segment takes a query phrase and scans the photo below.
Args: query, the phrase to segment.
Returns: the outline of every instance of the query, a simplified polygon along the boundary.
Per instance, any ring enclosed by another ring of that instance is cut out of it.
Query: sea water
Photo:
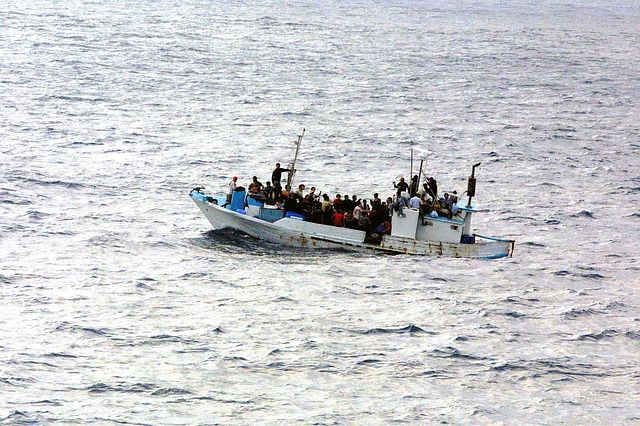
[[[0,9],[0,422],[8,423],[252,424],[256,423],[361,424],[414,423],[580,424],[640,422],[640,249],[640,73],[640,7],[636,1],[555,2],[493,1],[174,2],[119,1],[2,2]],[[472,163],[480,162],[476,199],[484,212],[474,215],[474,232],[517,239],[514,257],[495,261],[382,255],[294,249],[267,243],[229,231],[214,231],[187,194],[195,185],[222,193],[234,174],[245,187],[254,174],[265,183],[276,162],[291,162],[296,136],[305,128],[295,180],[331,194],[391,196],[393,180],[415,173],[422,159],[426,176],[436,176],[441,191],[464,191]]]

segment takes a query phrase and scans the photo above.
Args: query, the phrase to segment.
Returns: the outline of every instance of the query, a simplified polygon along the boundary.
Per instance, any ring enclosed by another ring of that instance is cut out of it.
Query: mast
[[[468,179],[468,186],[467,193],[468,197],[467,208],[471,208],[472,206],[471,202],[473,197],[474,196],[475,196],[476,185],[475,172],[476,167],[480,166],[480,161],[472,166],[472,171],[471,175]]]
[[[410,172],[409,179],[409,196],[412,196],[411,191],[412,193],[413,175],[413,148],[411,148]]]
[[[287,179],[287,187],[289,191],[291,188],[291,184],[292,184],[295,173],[295,167],[302,139],[305,133],[305,128],[303,128],[303,130],[302,134],[298,135],[298,138],[296,142],[296,149],[293,162],[289,165],[289,171]]]
[[[416,191],[419,193],[421,188],[420,183],[421,182],[423,165],[424,160],[421,160],[420,163],[420,167],[419,171],[417,187]]]

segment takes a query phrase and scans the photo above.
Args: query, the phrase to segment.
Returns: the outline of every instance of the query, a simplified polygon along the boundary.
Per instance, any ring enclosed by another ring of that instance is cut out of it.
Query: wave
[[[137,288],[145,290],[154,290],[153,288],[143,283],[137,283],[136,285],[136,289]]]
[[[64,187],[66,189],[80,189],[89,187],[90,186],[77,182],[66,181],[60,180],[45,180],[33,178],[18,178],[18,180],[24,183],[28,183],[47,187],[56,186]]]
[[[44,355],[48,357],[61,358],[77,358],[77,356],[69,354],[53,352],[51,353]]]
[[[593,365],[584,363],[573,363],[571,359],[567,357],[568,358],[552,359],[524,360],[519,360],[500,363],[489,368],[492,371],[504,372],[515,371],[527,371],[532,375],[539,376],[551,374],[566,376],[584,376],[601,377],[611,374],[606,371],[602,371]]]
[[[571,215],[571,217],[576,218],[583,218],[594,219],[595,217],[593,213],[589,211],[585,210],[583,210],[578,213]]]
[[[607,340],[612,338],[620,334],[620,332],[614,329],[605,329],[598,333],[591,333],[580,335],[576,340],[583,341],[592,341]]]
[[[572,308],[572,309],[568,311],[563,314],[566,319],[576,319],[585,316],[589,316],[594,315],[601,314],[602,312],[598,310],[590,308]]]
[[[90,393],[104,393],[111,392],[134,393],[152,392],[156,391],[159,387],[155,385],[146,383],[123,384],[109,385],[100,382],[95,384],[91,385],[84,389]]]
[[[519,244],[522,245],[533,247],[546,247],[544,244],[530,241],[521,243]]]
[[[478,356],[468,354],[460,352],[457,348],[453,347],[446,347],[444,348],[439,348],[431,351],[431,355],[440,358],[451,358],[473,360],[486,360],[490,358]]]
[[[29,210],[23,215],[28,217],[31,219],[40,220],[44,218],[53,215],[50,213],[46,213],[35,210]]]
[[[431,334],[435,334],[435,333],[427,331],[423,329],[412,324],[399,328],[374,328],[359,332],[357,333],[364,334],[402,334],[406,333],[415,334],[420,333]]]
[[[589,273],[587,274],[579,274],[579,276],[584,278],[600,280],[605,278],[606,277],[602,275],[597,273]]]
[[[154,396],[177,395],[179,395],[194,394],[190,391],[185,389],[179,388],[174,388],[171,387],[167,388],[161,388],[152,392],[151,395]]]
[[[67,322],[62,322],[55,327],[53,331],[67,331],[77,333],[83,333],[92,336],[98,336],[103,337],[108,336],[111,334],[103,329],[89,327],[85,327],[71,324]]]
[[[151,336],[145,343],[151,344],[161,342],[177,343],[190,344],[199,343],[197,340],[173,335],[161,334],[162,335]]]
[[[97,146],[104,145],[104,143],[102,142],[91,141],[87,142],[75,141],[61,146],[64,147],[83,146]]]

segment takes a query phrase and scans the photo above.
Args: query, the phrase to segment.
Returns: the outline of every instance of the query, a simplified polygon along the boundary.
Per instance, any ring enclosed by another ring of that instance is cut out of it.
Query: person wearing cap
[[[234,191],[237,187],[237,182],[238,178],[237,176],[233,176],[233,177],[229,184],[226,202],[222,207],[224,207],[230,203],[231,203],[232,197]]]

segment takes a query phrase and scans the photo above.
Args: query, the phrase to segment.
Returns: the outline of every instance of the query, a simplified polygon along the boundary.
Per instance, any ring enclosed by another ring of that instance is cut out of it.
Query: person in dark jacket
[[[274,186],[277,184],[280,185],[281,183],[281,176],[283,172],[286,172],[291,173],[291,170],[289,169],[282,168],[280,167],[280,163],[276,163],[276,167],[272,173],[272,178],[271,180]]]
[[[432,198],[434,200],[438,199],[437,195],[438,193],[437,181],[432,177],[428,177],[428,182],[429,194]]]
[[[414,175],[411,181],[410,190],[410,196],[412,197],[418,193],[418,184],[419,186],[418,179],[419,179],[418,175]]]
[[[396,182],[394,182],[394,188],[398,189],[397,190],[398,195],[399,194],[403,192],[408,191],[409,187],[409,186],[405,181],[404,177],[401,177],[399,182],[396,185]]]

